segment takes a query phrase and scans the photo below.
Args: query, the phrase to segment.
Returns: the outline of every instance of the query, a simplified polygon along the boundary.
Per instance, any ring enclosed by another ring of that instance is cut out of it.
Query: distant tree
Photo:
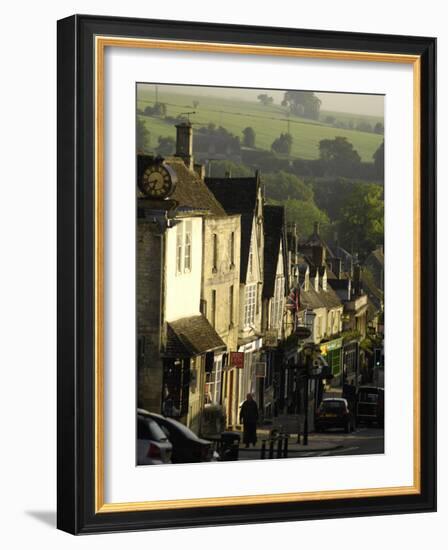
[[[247,147],[251,147],[251,148],[255,147],[255,137],[256,137],[254,129],[251,127],[246,127],[243,131],[243,145]]]
[[[343,175],[348,176],[354,174],[359,167],[361,162],[360,156],[351,143],[344,137],[337,136],[334,140],[327,139],[319,141],[319,148],[320,158],[326,166],[326,172],[333,175]]]
[[[293,114],[311,119],[318,120],[320,111],[321,101],[313,92],[301,91],[288,91],[284,93],[284,98],[282,102],[282,106],[288,107]]]
[[[291,134],[287,133],[282,133],[279,137],[275,139],[271,146],[272,151],[276,153],[290,155],[293,141]]]
[[[175,142],[174,138],[170,137],[166,137],[160,136],[158,138],[158,146],[156,149],[156,153],[162,156],[166,156],[174,154],[175,148]]]
[[[136,142],[137,152],[147,153],[150,146],[150,133],[146,127],[143,121],[138,117],[136,127]]]
[[[199,102],[198,100],[194,100],[192,103],[194,109],[197,109],[199,106]]]
[[[366,183],[355,186],[349,196],[345,205],[341,210],[340,229],[339,233],[346,248],[350,251],[358,254],[361,261],[365,259],[371,251],[375,249],[379,244],[383,243],[384,237],[384,208],[383,189],[380,185]]]
[[[267,106],[271,105],[274,101],[273,97],[269,96],[266,94],[259,94],[257,97],[257,98],[261,103],[262,105]]]
[[[374,164],[375,166],[375,170],[378,176],[380,176],[383,180],[384,176],[384,141],[383,141],[373,155]]]
[[[212,177],[225,177],[226,174],[231,174],[232,177],[250,177],[254,175],[254,169],[245,165],[226,160],[217,160],[215,161],[211,161],[207,169],[207,174]]]
[[[313,192],[311,188],[296,176],[284,171],[278,171],[262,175],[262,181],[265,186],[265,193],[267,198],[282,201],[289,199],[294,199],[304,201],[313,201]]]
[[[335,117],[331,115],[327,115],[325,118],[325,122],[328,124],[332,124],[331,125],[335,123]]]
[[[367,132],[371,132],[373,131],[372,126],[370,123],[364,120],[360,120],[356,126],[356,128],[358,131]]]
[[[166,116],[167,112],[167,107],[165,103],[158,102],[153,105],[149,105],[145,108],[144,113],[147,116],[155,116],[162,117]]]
[[[225,154],[239,153],[241,145],[240,138],[231,133],[225,128],[221,126],[217,127],[214,123],[210,123],[206,126],[200,127],[197,131],[195,140],[194,141],[194,151],[197,152],[210,151],[211,146],[215,152]]]
[[[296,223],[299,235],[306,236],[310,235],[313,231],[314,222],[318,221],[320,225],[324,227],[329,224],[329,219],[325,212],[321,211],[313,202],[294,199],[291,199],[284,202],[287,222],[292,222]]]
[[[374,127],[374,132],[377,134],[384,134],[384,126],[381,122],[377,122]]]

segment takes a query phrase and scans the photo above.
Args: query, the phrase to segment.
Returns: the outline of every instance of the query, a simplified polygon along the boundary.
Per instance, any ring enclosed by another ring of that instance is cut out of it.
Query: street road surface
[[[288,458],[300,458],[326,456],[360,455],[373,454],[380,454],[384,452],[384,430],[377,428],[360,427],[350,434],[345,434],[339,430],[335,430],[317,434],[310,434],[308,442],[308,446],[311,450],[306,450],[302,445],[300,451],[295,451],[291,449],[288,454]],[[260,459],[260,451],[253,449],[246,450],[243,446],[239,452],[239,460],[256,460]],[[312,448],[317,446],[327,447],[322,450],[317,450]],[[295,436],[291,436],[290,442],[295,442]]]

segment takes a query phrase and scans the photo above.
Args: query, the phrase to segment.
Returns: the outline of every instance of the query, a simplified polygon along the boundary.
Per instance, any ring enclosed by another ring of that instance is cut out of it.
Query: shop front
[[[343,362],[342,358],[343,338],[337,338],[320,344],[320,354],[325,360],[333,377],[331,384],[334,387],[342,385],[342,370]]]

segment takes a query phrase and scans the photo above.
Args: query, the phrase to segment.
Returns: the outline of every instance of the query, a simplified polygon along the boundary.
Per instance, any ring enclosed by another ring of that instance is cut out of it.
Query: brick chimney
[[[175,156],[182,158],[184,162],[189,169],[193,169],[193,135],[192,126],[190,122],[182,122],[176,126],[176,149]]]

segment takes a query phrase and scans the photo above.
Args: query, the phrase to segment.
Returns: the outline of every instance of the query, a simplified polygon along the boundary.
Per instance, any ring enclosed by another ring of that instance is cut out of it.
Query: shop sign
[[[266,376],[267,365],[266,362],[259,362],[255,363],[255,374],[256,378],[265,378]]]
[[[343,338],[339,338],[325,343],[320,345],[321,354],[326,356],[328,352],[341,348],[343,343]]]
[[[244,367],[244,353],[242,352],[231,352],[230,355],[230,363],[229,367],[232,368],[239,368],[243,369]]]

